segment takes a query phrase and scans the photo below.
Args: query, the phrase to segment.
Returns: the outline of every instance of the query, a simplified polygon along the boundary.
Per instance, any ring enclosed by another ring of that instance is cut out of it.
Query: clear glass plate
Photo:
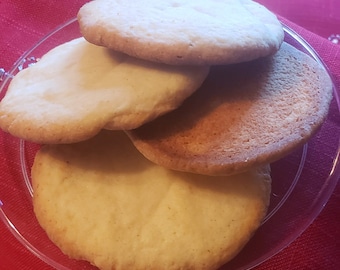
[[[260,264],[280,251],[297,238],[313,221],[327,202],[335,187],[340,174],[339,161],[339,142],[340,132],[327,137],[327,131],[335,124],[327,119],[321,129],[314,138],[305,145],[288,156],[272,164],[272,172],[273,184],[270,209],[262,225],[247,245],[236,258],[221,268],[230,270],[239,269],[250,269]],[[40,149],[38,145],[14,138],[7,134],[3,134],[3,142],[5,155],[19,161],[13,164],[8,158],[6,166],[8,171],[1,173],[6,175],[6,183],[0,191],[0,218],[18,240],[34,254],[49,265],[57,269],[71,270],[82,269],[97,269],[86,262],[73,260],[68,258],[50,241],[37,222],[32,209],[32,197],[33,193],[30,178],[30,171],[36,151]],[[80,36],[76,18],[61,26],[44,38],[31,49],[24,54],[5,75],[0,87],[0,96],[2,100],[11,79],[17,72],[38,60],[41,56],[54,47],[65,42]],[[310,46],[292,30],[284,26],[286,41],[315,59],[320,65],[324,65],[322,61]],[[315,150],[319,143],[323,142],[325,147],[329,147],[326,156]],[[339,118],[339,99],[334,88],[335,97],[333,102],[337,108],[335,117]],[[313,171],[313,164],[321,164],[322,170]]]

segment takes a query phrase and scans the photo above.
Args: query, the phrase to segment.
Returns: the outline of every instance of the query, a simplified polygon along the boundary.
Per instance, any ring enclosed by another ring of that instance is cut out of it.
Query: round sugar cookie
[[[135,148],[123,131],[102,131],[99,135],[87,141],[75,144],[45,146],[37,153],[32,170],[32,177],[34,194],[33,199],[34,211],[39,222],[50,238],[63,252],[72,258],[86,260],[102,269],[124,270],[129,269],[216,269],[234,257],[251,237],[263,219],[268,208],[271,186],[270,167],[266,166],[238,175],[227,177],[214,177],[171,171],[154,164],[143,157]]]
[[[332,83],[326,71],[313,59],[284,42],[279,52],[273,56],[246,63],[236,65],[215,67],[211,69],[210,74],[202,86],[176,110],[137,129],[127,132],[135,145],[147,158],[156,163],[171,169],[213,175],[226,175],[247,170],[252,167],[272,162],[286,155],[306,142],[319,128],[327,115],[332,95]]]
[[[93,136],[103,129],[128,129],[135,128],[177,107],[202,84],[209,71],[209,67],[199,67],[193,66],[179,67],[150,62],[138,59],[89,43],[83,38],[78,38],[54,48],[42,57],[40,61],[18,73],[11,82],[6,95],[0,103],[0,128],[18,137],[39,143],[69,143],[84,140]]]
[[[111,48],[125,53],[135,57],[151,61],[177,65],[207,65],[226,64],[247,61],[271,54],[278,50],[283,40],[284,34],[282,27],[276,16],[263,6],[253,1],[247,0],[208,0],[190,1],[168,0],[145,0],[130,1],[108,0],[97,0],[86,3],[78,12],[78,20],[82,34],[89,42]]]

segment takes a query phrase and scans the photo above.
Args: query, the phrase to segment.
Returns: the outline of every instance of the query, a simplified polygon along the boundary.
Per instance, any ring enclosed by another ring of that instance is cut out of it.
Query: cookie
[[[214,67],[200,89],[183,103],[180,108],[137,129],[127,132],[135,145],[147,158],[156,163],[171,169],[213,175],[226,175],[247,170],[252,167],[272,162],[279,159],[305,143],[320,127],[327,115],[332,95],[332,83],[326,71],[312,58],[288,44],[283,43],[279,52],[273,56],[246,63],[229,66]]]
[[[177,65],[208,65],[227,64],[247,61],[271,54],[278,50],[283,40],[284,34],[282,26],[275,15],[258,3],[248,0],[230,0],[226,1],[216,0],[185,1],[171,0],[129,1],[107,0],[96,0],[85,4],[78,12],[78,20],[82,34],[89,42],[111,48],[125,53],[135,57],[151,61]]]
[[[45,146],[37,153],[32,170],[33,200],[34,209],[37,219],[52,241],[66,254],[72,258],[86,260],[102,269],[216,269],[236,255],[250,238],[263,220],[268,207],[271,187],[270,167],[266,166],[242,174],[229,177],[214,177],[171,171],[148,161],[137,151],[123,131],[102,131],[99,135],[87,141],[75,144]]]
[[[93,136],[103,129],[130,129],[135,128],[177,107],[199,87],[209,72],[209,67],[178,67],[144,61],[88,43],[84,38],[78,38],[55,48],[42,57],[38,63],[18,73],[12,81],[5,96],[0,104],[0,128],[15,136],[39,143],[69,143],[84,140]]]

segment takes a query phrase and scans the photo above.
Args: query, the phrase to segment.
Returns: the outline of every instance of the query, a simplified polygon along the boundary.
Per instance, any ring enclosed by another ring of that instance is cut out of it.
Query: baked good
[[[276,16],[263,6],[253,1],[247,0],[208,0],[190,1],[168,0],[140,0],[130,1],[108,0],[97,0],[86,3],[78,12],[78,20],[82,34],[89,42],[114,49],[145,60],[177,65],[213,65],[234,63],[251,60],[274,53],[280,46],[283,40],[284,34],[282,27]]]
[[[120,131],[103,131],[95,137],[87,141],[75,144],[43,146],[36,156],[32,170],[33,200],[34,209],[37,219],[52,241],[66,254],[72,258],[87,260],[101,269],[216,269],[236,255],[249,239],[261,223],[268,208],[271,186],[270,167],[266,166],[252,170],[243,174],[227,177],[215,177],[170,171],[147,160],[136,150],[124,132]]]
[[[112,129],[128,129],[135,128],[178,106],[199,87],[209,72],[209,67],[178,67],[144,61],[98,46],[89,43],[83,38],[78,38],[58,46],[47,53],[34,65],[19,72],[11,82],[6,95],[0,103],[0,128],[18,137],[39,143],[70,143],[87,139],[95,135],[103,128]]]
[[[319,128],[328,114],[329,105],[332,98],[332,83],[326,71],[315,61],[310,57],[287,43],[283,43],[280,50],[273,56],[250,62],[228,66],[213,67],[203,85],[176,110],[161,117],[135,130],[127,131],[136,147],[150,160],[160,165],[176,170],[215,175],[226,175],[247,170],[252,167],[272,162],[283,157],[306,142]]]

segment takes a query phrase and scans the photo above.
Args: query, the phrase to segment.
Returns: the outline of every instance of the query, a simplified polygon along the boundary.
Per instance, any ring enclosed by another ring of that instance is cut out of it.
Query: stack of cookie
[[[268,208],[271,188],[270,163],[286,155],[307,141],[318,129],[326,117],[332,94],[332,83],[326,71],[311,58],[283,41],[284,33],[281,24],[273,14],[264,7],[250,0],[208,1],[151,0],[143,1],[95,0],[85,4],[78,13],[78,20],[83,37],[70,41],[51,50],[36,64],[18,73],[12,81],[0,105],[0,127],[15,136],[44,145],[37,153],[32,170],[33,198],[34,209],[37,219],[52,241],[66,254],[72,258],[86,260],[101,269],[216,269],[230,260],[240,251],[260,225]]]

